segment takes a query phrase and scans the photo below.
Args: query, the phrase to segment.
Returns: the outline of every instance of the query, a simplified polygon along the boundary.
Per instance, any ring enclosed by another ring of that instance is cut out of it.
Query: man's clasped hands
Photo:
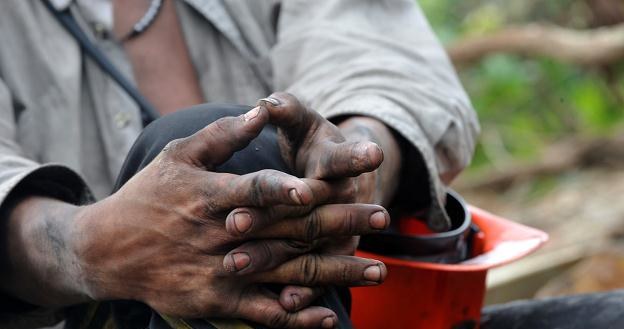
[[[83,231],[77,249],[83,279],[82,286],[89,297],[96,300],[125,299],[142,301],[162,314],[186,318],[213,317],[242,318],[274,327],[334,327],[337,322],[336,314],[328,308],[310,305],[329,285],[348,286],[367,286],[380,284],[386,276],[386,268],[380,261],[353,256],[360,235],[384,230],[390,223],[389,213],[382,206],[354,203],[358,190],[370,189],[357,179],[358,175],[376,170],[384,160],[382,150],[373,142],[346,142],[337,127],[312,110],[306,109],[290,94],[276,93],[259,101],[256,107],[241,116],[221,118],[190,137],[171,141],[154,160],[111,196],[80,211],[106,213],[109,218],[79,226]],[[281,155],[296,176],[273,170],[264,170],[244,175],[214,172],[214,168],[248,145],[269,122],[277,127]],[[104,247],[90,244],[92,235],[115,242]],[[267,289],[267,284],[283,285],[279,295]]]

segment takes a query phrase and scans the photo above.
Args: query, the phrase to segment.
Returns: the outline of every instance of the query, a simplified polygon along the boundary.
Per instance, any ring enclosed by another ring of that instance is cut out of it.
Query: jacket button
[[[114,121],[117,127],[121,129],[122,128],[124,128],[128,126],[131,120],[130,116],[125,112],[119,112],[114,115]]]

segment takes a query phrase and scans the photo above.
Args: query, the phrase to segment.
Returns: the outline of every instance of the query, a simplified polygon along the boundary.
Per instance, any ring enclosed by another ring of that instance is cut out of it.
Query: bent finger
[[[315,208],[308,214],[299,218],[289,219],[275,220],[273,224],[266,228],[257,232],[251,232],[246,235],[254,238],[275,239],[280,238],[298,240],[310,242],[321,238],[330,237],[351,236],[362,235],[379,232],[387,228],[390,222],[390,217],[387,211],[382,207],[377,205],[361,204],[332,204]],[[263,219],[265,222],[270,220]]]
[[[314,306],[305,308],[295,312],[290,312],[284,309],[278,300],[269,294],[258,289],[252,289],[242,298],[237,310],[233,316],[246,319],[274,328],[335,328],[339,322],[336,314],[328,308]]]
[[[294,140],[299,140],[299,137],[307,133],[311,125],[315,123],[316,113],[307,109],[294,95],[284,92],[275,92],[269,96],[258,101],[257,106],[265,107],[269,112],[270,122],[281,129]]]
[[[294,181],[281,187],[272,187],[273,193],[266,193],[257,179],[255,184],[248,184],[254,187],[255,191],[248,186],[233,186],[227,187],[228,193],[223,194],[234,196],[230,198],[224,197],[226,203],[219,209],[228,210],[232,209],[226,218],[226,231],[235,236],[243,236],[258,232],[275,223],[280,222],[287,218],[294,218],[304,216],[313,211],[319,204],[336,203],[352,203],[356,186],[354,181],[349,179],[330,181],[332,182],[309,179],[300,179],[279,172],[280,177],[285,175]],[[224,179],[231,186],[236,178],[233,174]],[[221,194],[226,190],[226,186],[222,183]],[[263,205],[274,205],[271,207],[259,207]],[[295,192],[291,192],[291,188],[295,188]],[[301,180],[306,186],[300,185]],[[206,193],[215,193],[214,192],[206,191]]]
[[[256,274],[254,277],[260,282],[307,286],[333,285],[344,286],[366,286],[377,285],[383,282],[387,274],[387,270],[384,264],[380,261],[352,256],[333,256],[314,254],[308,253],[293,259],[268,272]]]
[[[229,252],[224,258],[223,263],[223,267],[227,272],[239,274],[246,274],[262,272],[273,268],[295,257],[306,253],[313,249],[314,243],[308,243],[291,240],[276,239],[274,240],[256,240],[247,242]]]
[[[282,289],[279,297],[279,301],[283,308],[290,312],[294,312],[299,310],[308,306],[325,293],[325,287],[316,287],[294,286],[287,286]]]
[[[226,218],[226,231],[235,236],[243,236],[251,238],[285,238],[308,241],[323,237],[367,234],[386,229],[390,222],[390,216],[382,206],[366,204],[331,204],[313,208],[307,213],[300,215],[299,210],[284,207],[262,208],[245,207],[237,208],[230,212]]]
[[[305,205],[310,203],[314,196],[309,186],[302,180],[294,176],[275,170],[268,169],[240,176],[236,175],[219,173],[210,173],[211,180],[217,180],[218,184],[206,184],[206,194],[211,195],[219,206],[220,210],[228,210],[239,207],[264,207],[278,205]],[[215,186],[219,187],[215,191]]]
[[[363,173],[369,172],[373,171],[379,167],[383,161],[383,152],[379,146],[372,142],[349,142],[339,143],[327,142],[318,146],[319,149],[314,152],[319,160],[314,167],[309,168],[306,177],[321,179],[339,178],[348,177],[355,177]]]

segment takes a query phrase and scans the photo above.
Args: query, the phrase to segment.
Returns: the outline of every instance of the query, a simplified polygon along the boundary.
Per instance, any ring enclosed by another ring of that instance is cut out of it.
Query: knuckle
[[[347,193],[345,197],[350,201],[354,201],[356,198],[359,192],[359,187],[357,179],[350,179],[348,180],[347,189]]]
[[[306,242],[294,240],[284,240],[283,242],[285,246],[289,249],[294,250],[299,253],[303,253],[308,252],[312,248],[311,244]]]
[[[196,187],[197,205],[198,214],[205,216],[210,216],[215,213],[219,211],[222,207],[225,201],[224,200],[225,197],[222,192],[225,188],[223,187],[224,183],[219,180],[210,180],[208,183],[200,185]],[[206,188],[206,186],[210,186],[210,188]]]
[[[225,221],[229,212],[243,204],[239,196],[230,194],[224,191],[227,188],[216,183],[210,188],[197,188],[196,196],[192,196],[188,199],[197,199],[197,206],[198,214],[211,219],[218,219],[225,229]]]
[[[275,328],[284,328],[288,327],[291,322],[291,317],[288,313],[284,312],[272,311],[274,312],[269,313],[268,318],[268,323],[270,327]]]
[[[312,158],[313,159],[309,169],[310,177],[317,179],[326,178],[332,174],[334,170],[333,169],[334,165],[333,157],[328,152],[323,152],[320,156]]]
[[[273,259],[274,253],[274,251],[272,247],[269,243],[262,241],[263,242],[258,242],[256,245],[256,249],[257,255],[254,260],[254,262],[258,267],[263,266]]]
[[[245,125],[241,125],[236,118],[232,117],[225,117],[215,121],[216,126],[215,129],[219,134],[219,136],[225,136],[230,137],[224,140],[220,138],[220,143],[225,143],[229,148],[238,150],[242,148],[246,145],[251,133],[247,130]]]
[[[310,242],[320,237],[322,232],[322,216],[318,210],[314,210],[316,211],[312,211],[305,222],[303,238],[304,238],[304,241]]]
[[[227,134],[229,134],[231,129],[231,118],[227,117],[222,117],[215,121],[210,125],[211,129],[209,129],[213,134],[217,136]]]
[[[257,173],[252,180],[250,188],[250,192],[253,196],[253,200],[260,206],[265,206],[275,200],[280,200],[288,196],[288,187],[286,183],[284,174],[275,170],[265,169],[267,170],[262,170]]]
[[[349,266],[346,264],[341,264],[339,274],[340,272],[340,282],[343,284],[349,284],[352,280],[352,279],[354,272],[351,266]]]
[[[263,194],[264,196],[263,190],[263,186],[265,179],[266,174],[261,172],[260,171],[257,175],[253,175],[249,184],[248,195],[248,200],[251,204],[256,205],[261,207],[265,205]]]
[[[179,139],[175,139],[170,141],[166,144],[162,150],[162,154],[165,156],[173,156],[180,152],[180,150],[185,139],[181,138]]]
[[[200,198],[196,198],[185,201],[184,206],[184,211],[178,211],[185,214],[184,217],[189,219],[189,222],[203,226],[210,223],[210,214],[212,214],[212,207],[207,200]]]
[[[198,203],[196,210],[197,209],[195,213],[202,218],[210,218],[221,209],[222,203],[215,199],[211,197],[205,199]]]
[[[233,138],[234,134],[232,121],[232,117],[222,117],[210,124],[207,129],[203,130],[202,138],[204,143],[213,143],[217,142],[221,145],[223,145],[227,148],[232,148],[233,144],[235,143],[235,139]]]
[[[347,235],[354,235],[359,233],[358,230],[357,220],[351,210],[347,208],[344,212],[343,219],[344,219],[342,223],[343,225],[343,229],[342,227],[343,232]]]
[[[301,263],[300,273],[302,273],[303,285],[310,286],[315,284],[319,281],[321,272],[320,265],[321,265],[320,260],[320,256],[315,254],[307,254],[303,259]]]
[[[297,102],[298,104],[298,99],[292,94],[288,92],[280,91],[281,92],[276,92],[271,96],[277,97],[286,102],[290,103]]]

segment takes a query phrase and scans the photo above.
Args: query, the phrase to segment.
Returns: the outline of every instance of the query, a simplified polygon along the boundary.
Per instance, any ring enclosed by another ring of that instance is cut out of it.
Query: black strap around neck
[[[137,89],[112,63],[106,56],[88,37],[79,25],[68,9],[62,10],[57,10],[49,0],[44,0],[43,2],[57,20],[74,38],[79,44],[84,53],[93,59],[100,67],[104,71],[122,87],[126,92],[138,105],[140,109],[143,126],[145,126],[159,117],[159,114],[154,107]]]

